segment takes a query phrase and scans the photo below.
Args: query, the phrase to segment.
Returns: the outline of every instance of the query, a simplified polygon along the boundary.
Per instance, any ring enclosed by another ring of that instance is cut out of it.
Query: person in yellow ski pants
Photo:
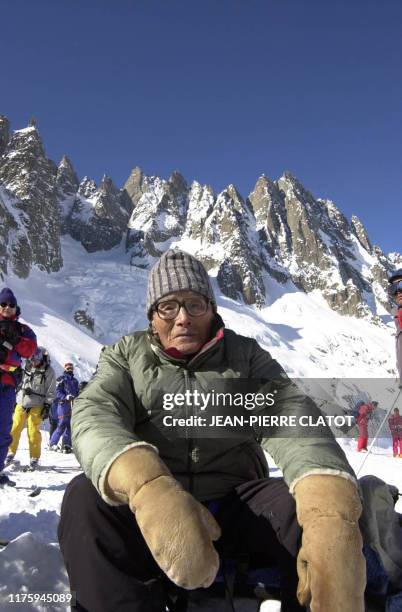
[[[14,412],[12,430],[11,429],[12,442],[9,448],[9,453],[16,453],[22,431],[27,423],[28,430],[29,452],[31,459],[39,459],[41,452],[41,437],[40,428],[42,420],[41,414],[43,407],[41,406],[24,409],[21,405],[17,404]]]
[[[54,398],[56,383],[56,375],[50,364],[50,357],[45,347],[38,347],[31,359],[26,362],[19,391],[16,398],[16,406],[14,412],[11,433],[12,440],[8,450],[6,464],[10,465],[13,461],[18,447],[22,431],[27,422],[29,444],[30,464],[27,470],[32,471],[36,469],[41,453],[41,436],[40,429],[42,420],[48,417],[50,405]]]

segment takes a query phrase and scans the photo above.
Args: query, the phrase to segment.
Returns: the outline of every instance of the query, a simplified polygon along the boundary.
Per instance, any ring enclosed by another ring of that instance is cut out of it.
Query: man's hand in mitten
[[[148,546],[158,565],[175,584],[187,589],[211,586],[219,567],[219,557],[211,541],[220,538],[220,529],[211,513],[191,495],[182,488],[153,449],[141,446],[129,450],[118,457],[112,465],[107,475],[106,489],[110,497],[129,505],[136,518],[137,523]]]
[[[298,521],[303,529],[302,542],[297,561],[299,580],[297,595],[301,605],[310,606],[311,612],[364,612],[364,594],[366,583],[366,566],[362,551],[362,539],[358,522],[362,509],[357,489],[353,483],[345,478],[331,475],[310,475],[302,479],[296,484],[294,492]]]

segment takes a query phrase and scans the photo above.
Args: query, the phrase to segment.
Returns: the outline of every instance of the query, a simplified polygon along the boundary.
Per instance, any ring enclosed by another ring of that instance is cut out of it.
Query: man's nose
[[[185,305],[181,305],[178,313],[175,320],[176,323],[186,323],[191,322],[191,317],[188,313],[184,306]]]

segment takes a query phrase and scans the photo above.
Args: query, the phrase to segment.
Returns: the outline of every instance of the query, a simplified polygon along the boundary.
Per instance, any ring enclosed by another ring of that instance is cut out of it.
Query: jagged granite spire
[[[144,185],[144,176],[142,171],[139,167],[135,167],[131,172],[130,175],[124,185],[124,189],[127,193],[134,207],[135,207],[137,203],[143,194],[146,190],[146,185]]]
[[[93,180],[85,177],[80,184],[70,212],[67,217],[65,225],[67,232],[76,240],[80,241],[88,252],[93,252],[101,250],[109,250],[119,244],[125,235],[130,214],[131,202],[127,202],[127,192],[118,189],[110,177],[104,174],[99,189]]]
[[[92,179],[87,176],[85,176],[80,183],[78,189],[78,194],[88,199],[94,196],[98,189],[96,182]]]
[[[36,265],[42,270],[49,272],[59,270],[62,265],[60,242],[60,215],[56,197],[56,180],[57,168],[55,164],[46,157],[42,140],[36,128],[32,126],[14,132],[5,149],[0,167],[0,183],[11,196],[12,206],[18,211],[17,216],[22,223],[26,232],[26,237],[13,245],[14,261],[21,260],[17,270],[20,275],[26,275],[29,271],[31,265]],[[18,214],[21,210],[24,213],[22,217]]]
[[[10,123],[6,116],[2,115],[0,115],[0,157],[4,152],[9,141],[10,135]]]
[[[61,200],[63,197],[70,196],[76,193],[79,187],[79,180],[76,174],[73,166],[68,156],[64,155],[62,158],[57,170],[56,183],[58,196]]]
[[[368,252],[372,252],[372,246],[369,239],[368,234],[364,226],[357,216],[353,215],[351,221],[353,231],[360,243]]]

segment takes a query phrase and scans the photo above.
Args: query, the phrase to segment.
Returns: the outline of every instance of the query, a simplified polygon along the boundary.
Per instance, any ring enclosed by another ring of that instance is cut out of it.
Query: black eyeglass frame
[[[200,296],[200,298],[187,298],[181,301],[176,299],[163,300],[163,301],[157,303],[153,308],[153,312],[156,312],[159,317],[163,320],[172,320],[176,318],[179,314],[181,308],[184,307],[188,315],[196,318],[204,315],[208,310],[208,308],[212,301],[204,296]],[[195,299],[200,299],[205,305],[205,309],[202,313],[196,314],[192,314],[187,307],[186,302],[192,301]],[[177,304],[178,308],[173,316],[167,316],[161,315],[158,309],[160,305],[173,302],[173,303]]]

